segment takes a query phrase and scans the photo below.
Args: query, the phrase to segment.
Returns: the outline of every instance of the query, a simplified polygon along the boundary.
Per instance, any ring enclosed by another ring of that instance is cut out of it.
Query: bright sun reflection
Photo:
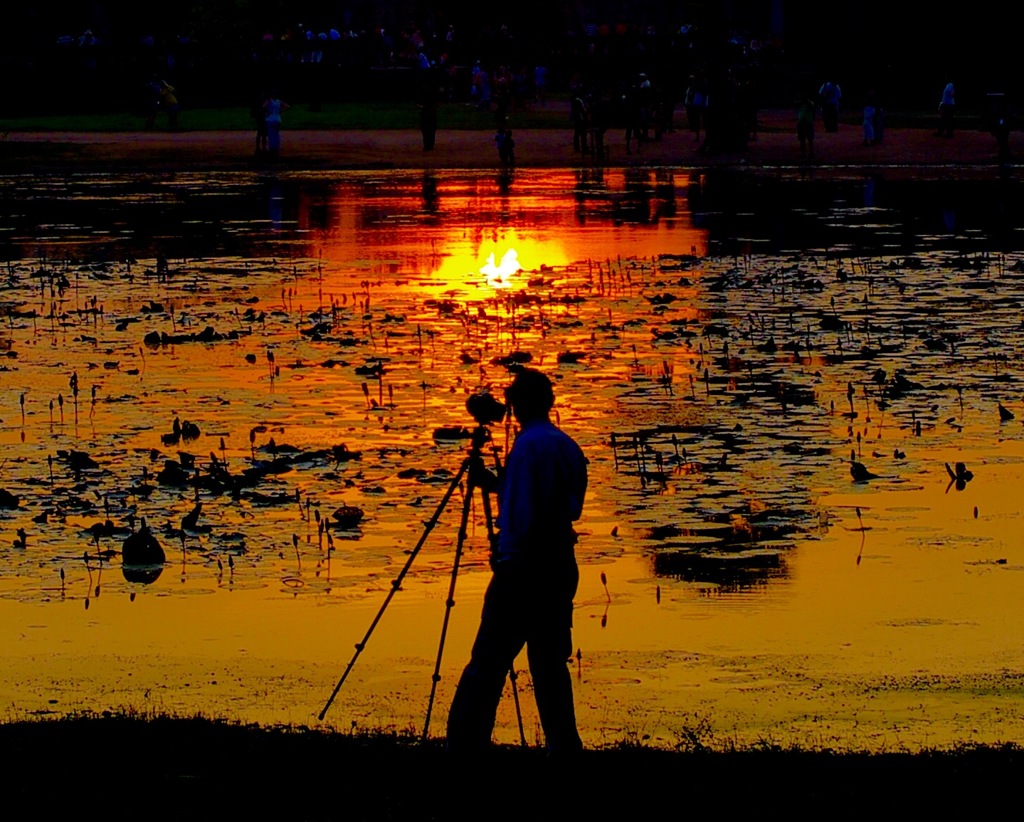
[[[503,255],[500,263],[495,266],[495,253],[490,253],[485,264],[480,269],[480,273],[487,278],[488,285],[494,288],[509,288],[511,278],[522,269],[518,259],[518,252],[513,248],[509,248]]]
[[[500,289],[509,289],[526,286],[528,277],[521,275],[543,269],[563,267],[568,264],[567,254],[561,243],[521,236],[514,229],[499,234],[471,237],[459,237],[445,247],[445,251],[431,277],[449,287]]]

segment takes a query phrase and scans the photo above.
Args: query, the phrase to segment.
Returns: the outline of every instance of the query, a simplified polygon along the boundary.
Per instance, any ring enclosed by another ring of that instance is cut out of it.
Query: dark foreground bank
[[[922,813],[953,814],[1015,809],[1017,789],[1024,767],[1024,749],[1017,746],[966,747],[950,751],[873,754],[786,750],[766,746],[745,751],[657,751],[629,745],[587,752],[572,761],[553,760],[537,749],[497,748],[487,756],[469,761],[451,758],[437,742],[423,746],[401,735],[352,735],[309,730],[243,726],[210,720],[112,716],[12,722],[0,725],[0,750],[4,751],[1,781],[7,808],[32,817],[95,812],[105,818],[209,818],[250,813],[264,819],[492,819],[572,817],[578,819],[675,819],[701,813],[736,818],[740,813],[843,818],[870,816],[921,818]]]

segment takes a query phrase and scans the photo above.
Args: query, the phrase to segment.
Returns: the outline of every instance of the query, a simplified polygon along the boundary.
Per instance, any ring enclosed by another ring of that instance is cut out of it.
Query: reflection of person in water
[[[579,576],[573,548],[578,538],[571,524],[580,517],[587,485],[587,461],[577,443],[548,420],[554,397],[551,381],[540,371],[523,369],[505,394],[521,430],[511,450],[499,486],[498,533],[492,555],[493,575],[485,596],[481,621],[470,659],[461,677],[449,714],[447,733],[448,750],[461,753],[478,751],[488,747],[506,676],[525,643],[537,704],[548,750],[563,753],[583,748],[576,726],[571,679],[566,663],[572,652],[572,609]]]
[[[438,186],[438,178],[429,172],[425,172],[422,179],[421,190],[424,210],[428,213],[435,213],[438,209],[439,205]]]

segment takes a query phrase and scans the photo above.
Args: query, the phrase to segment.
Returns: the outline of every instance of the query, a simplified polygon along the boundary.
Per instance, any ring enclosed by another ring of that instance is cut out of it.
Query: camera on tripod
[[[459,528],[444,617],[422,737],[427,739],[440,671],[442,654],[451,610],[455,603],[454,596],[455,585],[468,531],[467,525],[476,493],[481,494],[489,541],[494,547],[497,535],[494,529],[494,516],[489,495],[497,492],[498,480],[496,474],[484,467],[483,448],[491,439],[491,433],[486,426],[501,423],[508,411],[508,406],[494,398],[487,389],[480,389],[467,398],[466,409],[479,425],[471,435],[471,446],[461,465],[413,549],[409,551],[406,562],[390,585],[384,601],[361,641],[355,645],[355,652],[319,715],[321,722],[340,690],[391,600],[398,591],[413,562],[454,494],[466,477],[466,483],[462,506],[462,520]],[[493,449],[496,472],[500,470],[499,448]],[[448,432],[461,432],[459,439],[465,438],[466,428],[437,430]],[[513,695],[518,709],[514,670],[512,673]],[[526,741],[520,718],[520,736],[525,747]]]
[[[470,395],[466,402],[467,410],[479,426],[491,425],[500,423],[505,417],[507,412],[507,406],[493,397],[487,390]]]

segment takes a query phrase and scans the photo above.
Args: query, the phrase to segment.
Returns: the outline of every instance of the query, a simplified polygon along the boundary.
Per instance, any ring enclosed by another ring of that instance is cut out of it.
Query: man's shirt
[[[543,561],[561,556],[571,556],[576,537],[571,524],[580,518],[587,486],[587,459],[573,439],[545,419],[532,421],[524,425],[509,453],[499,491],[498,542],[495,558],[498,562],[522,558]]]

